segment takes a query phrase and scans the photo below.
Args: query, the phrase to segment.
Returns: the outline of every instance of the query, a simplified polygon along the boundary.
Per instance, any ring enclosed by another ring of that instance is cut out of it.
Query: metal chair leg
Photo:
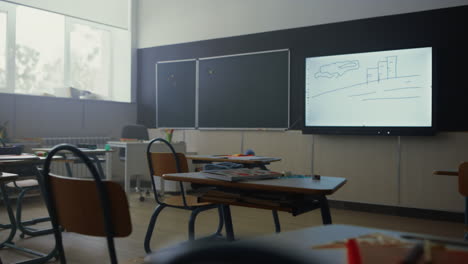
[[[20,193],[17,198],[16,219],[17,227],[21,232],[20,236],[22,239],[26,235],[33,236],[37,236],[49,234],[53,233],[53,229],[48,229],[38,230],[31,228],[25,226],[33,225],[38,223],[50,221],[50,217],[35,218],[27,221],[22,221],[22,205],[26,192],[38,189],[40,187],[36,187],[32,187],[22,188]]]
[[[154,228],[157,218],[160,213],[166,206],[165,204],[162,204],[158,205],[153,213],[153,215],[151,216],[147,231],[145,236],[144,245],[145,252],[148,254],[152,252],[150,247],[150,243]]]
[[[215,234],[218,235],[220,235],[222,231],[224,223],[223,216],[222,205],[218,205],[218,213],[219,221],[217,230]]]
[[[223,219],[225,223],[226,233],[226,239],[229,241],[234,241],[235,239],[232,221],[230,207],[229,205],[222,205]]]
[[[189,221],[189,240],[194,240],[195,236],[195,222],[197,215],[201,212],[213,209],[218,208],[218,212],[219,220],[218,226],[216,232],[206,237],[207,238],[216,237],[221,235],[222,228],[224,223],[223,218],[222,207],[223,206],[219,205],[218,206],[204,207],[198,208],[192,211]]]
[[[277,210],[272,210],[272,213],[274,221],[275,227],[275,231],[276,233],[280,233],[281,232],[281,228],[278,214]]]
[[[189,240],[194,240],[195,234],[195,221],[198,214],[202,211],[203,211],[202,208],[198,208],[193,210],[192,210],[189,221],[189,225],[188,236]]]

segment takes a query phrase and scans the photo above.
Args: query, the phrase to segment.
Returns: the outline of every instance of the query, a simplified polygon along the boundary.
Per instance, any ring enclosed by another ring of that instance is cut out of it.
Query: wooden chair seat
[[[11,188],[14,188],[17,186],[21,188],[25,188],[38,186],[38,181],[33,179],[28,179],[30,180],[20,180],[15,182],[11,182],[6,185]],[[16,186],[15,185],[16,182]]]
[[[173,195],[164,198],[164,203],[174,206],[184,206],[182,195]],[[198,202],[198,197],[193,195],[185,195],[187,205],[190,206],[203,206],[210,205],[213,203],[207,202]]]

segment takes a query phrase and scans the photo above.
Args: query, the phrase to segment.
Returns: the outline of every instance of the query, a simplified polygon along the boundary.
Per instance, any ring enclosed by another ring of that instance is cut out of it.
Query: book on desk
[[[242,168],[238,169],[234,169],[214,170],[207,170],[203,171],[206,175],[206,177],[226,181],[235,182],[233,181],[252,180],[256,180],[274,178],[279,177],[284,175],[281,173],[267,170],[255,169]]]

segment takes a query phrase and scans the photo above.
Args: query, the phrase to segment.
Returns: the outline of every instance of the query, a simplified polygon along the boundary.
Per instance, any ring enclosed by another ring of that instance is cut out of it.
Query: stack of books
[[[216,179],[233,182],[235,181],[250,180],[256,180],[274,178],[279,177],[284,175],[282,173],[266,170],[256,169],[240,168],[242,169],[237,169],[215,170],[210,170],[202,171],[206,173],[206,177]]]

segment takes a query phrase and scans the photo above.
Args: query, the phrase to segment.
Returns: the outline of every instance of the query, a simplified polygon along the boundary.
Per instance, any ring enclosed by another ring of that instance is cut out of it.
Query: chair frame
[[[64,150],[69,151],[81,159],[90,171],[94,179],[100,202],[103,213],[104,225],[108,247],[109,255],[112,263],[117,263],[114,241],[114,225],[111,217],[110,208],[110,203],[107,189],[98,172],[89,157],[77,148],[71,145],[66,144],[62,144],[53,148],[47,157],[43,167],[43,176],[42,178],[44,195],[51,219],[52,224],[56,241],[56,248],[58,252],[60,263],[66,263],[64,248],[63,248],[61,231],[55,206],[54,205],[54,199],[50,182],[50,166],[52,161],[52,157],[58,152]]]
[[[194,240],[195,217],[201,212],[208,210],[218,208],[219,222],[217,230],[212,236],[219,236],[223,227],[224,222],[223,213],[223,205],[214,204],[193,206],[188,205],[185,194],[185,190],[182,182],[179,182],[180,189],[182,197],[183,206],[172,205],[163,202],[159,197],[155,181],[154,176],[163,176],[161,175],[154,175],[154,169],[152,161],[151,152],[152,145],[157,142],[165,143],[169,148],[175,160],[177,173],[181,173],[182,172],[179,158],[174,148],[167,140],[160,138],[156,138],[151,140],[148,144],[146,154],[147,152],[147,158],[154,197],[158,205],[152,215],[150,220],[144,242],[144,248],[147,254],[152,252],[150,245],[151,238],[153,233],[157,217],[164,208],[169,207],[183,209],[192,211],[189,221],[189,240]]]

